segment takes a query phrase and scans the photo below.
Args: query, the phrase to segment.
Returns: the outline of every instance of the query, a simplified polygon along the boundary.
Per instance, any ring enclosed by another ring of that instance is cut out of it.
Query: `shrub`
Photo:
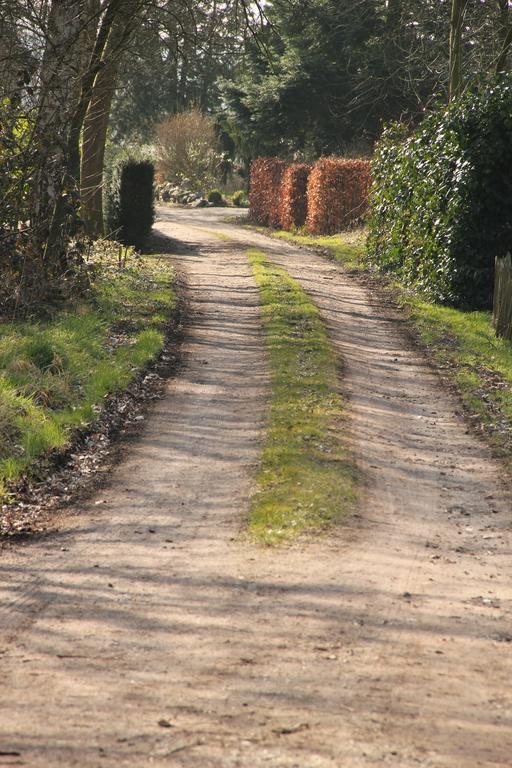
[[[232,196],[232,202],[235,207],[242,207],[246,205],[246,198],[245,194],[243,190],[239,190],[234,192]]]
[[[249,197],[250,219],[263,226],[280,227],[280,192],[282,177],[287,166],[286,162],[277,158],[263,157],[253,161],[251,165]]]
[[[28,222],[33,216],[31,208],[31,197],[38,152],[33,139],[35,127],[35,115],[27,111],[27,107],[20,104],[21,98],[8,99],[0,94],[0,309],[0,316],[23,312],[34,308],[46,295],[50,276],[46,275],[41,254],[42,247],[34,248],[33,241],[38,233],[22,222]],[[5,69],[7,61],[4,56],[2,64]],[[0,40],[3,31],[0,24]],[[1,81],[0,92],[5,83]]]
[[[491,306],[494,259],[510,250],[512,241],[512,110],[512,89],[507,85],[493,87],[485,92],[469,95],[427,118],[411,136],[402,126],[394,125],[385,132],[377,150],[373,166],[374,182],[371,195],[370,231],[368,241],[369,258],[383,269],[395,273],[405,284],[420,289],[433,300],[469,309],[487,308]]]
[[[154,220],[154,194],[153,190],[154,176],[154,168],[152,163],[148,161],[125,160],[112,169],[107,199],[107,230],[109,234],[117,239],[125,245],[132,245],[139,250],[143,248],[150,233]]]
[[[167,119],[160,123],[156,128],[157,144],[157,169],[159,177],[179,186],[185,186],[194,191],[202,192],[211,187],[217,182],[226,159],[220,150],[213,120],[195,107]]]
[[[208,197],[208,202],[212,203],[215,206],[221,206],[225,204],[222,194],[218,189],[214,189],[209,192]]]
[[[283,229],[290,231],[290,230],[304,226],[306,221],[308,205],[307,200],[307,189],[308,181],[311,169],[310,165],[302,163],[296,163],[290,165],[285,171],[282,179],[280,195],[281,199],[280,218]]]
[[[305,229],[311,234],[333,234],[356,225],[362,221],[367,209],[370,180],[370,163],[366,160],[346,159],[335,157],[319,158],[313,167],[309,176],[307,192],[308,202],[308,210]]]

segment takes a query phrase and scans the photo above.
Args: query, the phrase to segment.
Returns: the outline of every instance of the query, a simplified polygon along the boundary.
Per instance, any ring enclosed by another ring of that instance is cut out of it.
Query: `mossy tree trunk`
[[[69,54],[79,38],[82,0],[53,0],[49,9],[45,49],[41,69],[41,87],[34,139],[38,152],[33,184],[34,196],[31,226],[34,242],[34,252],[42,255],[42,272],[46,275],[60,269],[66,234],[67,208],[71,203],[66,181],[68,156],[67,149],[68,127],[73,108],[77,82],[76,61],[71,59]],[[60,222],[55,227],[55,217],[58,212]]]
[[[462,33],[465,10],[469,0],[452,0],[451,18],[450,25],[449,58],[449,100],[451,101],[459,96],[462,91]]]
[[[124,0],[123,14],[118,16],[113,22],[102,59],[102,65],[96,75],[83,125],[80,178],[81,188],[81,216],[88,234],[94,238],[102,236],[104,232],[103,215],[103,182],[105,149],[112,102],[117,85],[120,58],[135,27],[140,0]]]
[[[512,26],[510,23],[509,0],[498,0],[499,8],[499,33],[501,48],[496,64],[496,74],[499,76],[503,75],[508,69],[508,60],[510,48],[512,44]]]

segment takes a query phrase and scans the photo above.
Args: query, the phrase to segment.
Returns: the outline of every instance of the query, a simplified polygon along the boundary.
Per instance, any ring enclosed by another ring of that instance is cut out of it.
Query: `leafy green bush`
[[[34,140],[34,114],[20,104],[21,97],[6,98],[0,94],[0,276],[0,316],[16,312],[19,316],[21,311],[41,301],[48,283],[39,249],[34,249],[32,240],[36,233],[21,222],[30,221],[31,183],[34,177],[38,149]]]
[[[243,207],[247,205],[247,201],[246,196],[243,190],[239,190],[234,192],[232,196],[232,202],[235,207]]]
[[[512,87],[499,84],[484,92],[466,96],[446,109],[429,116],[411,136],[403,126],[395,124],[386,130],[378,146],[373,164],[373,179],[368,247],[369,259],[385,270],[396,274],[405,284],[422,290],[430,299],[468,309],[489,308],[492,300],[494,258],[505,254],[512,245]]]
[[[208,202],[213,204],[215,206],[220,206],[224,205],[224,200],[221,192],[217,189],[212,189],[208,194]]]
[[[139,250],[143,248],[151,230],[154,220],[154,165],[149,161],[141,161],[128,159],[114,165],[111,171],[110,182],[108,186],[106,208],[106,225],[108,234],[126,245],[132,245]]]

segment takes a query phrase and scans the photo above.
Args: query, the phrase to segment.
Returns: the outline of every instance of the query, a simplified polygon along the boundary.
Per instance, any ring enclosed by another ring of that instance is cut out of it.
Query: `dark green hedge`
[[[512,89],[508,86],[498,85],[483,93],[466,96],[449,108],[429,116],[411,136],[404,127],[396,124],[386,130],[378,146],[373,164],[373,186],[371,194],[368,247],[369,259],[384,270],[397,274],[404,283],[423,291],[434,300],[468,309],[490,308],[492,301],[494,258],[512,249]]]
[[[154,220],[154,165],[148,161],[125,160],[112,169],[108,193],[106,216],[106,228],[110,236],[126,245],[132,245],[139,250],[143,248],[151,231]]]

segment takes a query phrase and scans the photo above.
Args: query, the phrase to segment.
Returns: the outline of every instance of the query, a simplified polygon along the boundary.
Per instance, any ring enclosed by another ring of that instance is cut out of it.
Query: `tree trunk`
[[[468,0],[452,0],[452,5],[450,27],[449,58],[449,101],[451,101],[459,96],[462,91],[462,31],[464,15]]]
[[[508,67],[508,56],[512,41],[512,26],[510,25],[508,0],[498,0],[499,6],[499,35],[501,48],[496,65],[496,74],[499,76],[506,72]]]
[[[32,228],[36,253],[42,253],[43,270],[47,274],[53,271],[62,257],[62,247],[65,237],[65,210],[73,205],[71,191],[66,189],[67,144],[69,120],[75,106],[73,100],[76,95],[76,71],[71,52],[79,36],[81,0],[52,0],[49,12],[45,50],[41,70],[41,91],[34,139],[38,148],[38,161],[35,172]],[[52,227],[53,220],[59,210],[59,227]]]
[[[115,92],[118,73],[118,66],[117,61],[111,61],[98,73],[94,87],[92,99],[85,119],[82,144],[81,175],[81,212],[87,234],[93,238],[101,237],[104,233],[103,220],[103,176],[105,148],[112,100]]]
[[[99,23],[88,65],[81,78],[79,98],[66,124],[68,129],[66,137],[65,150],[66,165],[57,196],[51,220],[45,249],[47,254],[62,253],[61,242],[64,232],[67,237],[76,235],[79,219],[78,215],[81,162],[81,139],[86,115],[92,99],[95,81],[99,72],[107,63],[105,57],[108,49],[110,55],[115,56],[122,50],[136,23],[136,15],[143,4],[142,0],[109,0]],[[115,45],[108,46],[112,30],[118,20],[121,26],[122,33],[118,40],[115,36]],[[70,48],[67,55],[73,59],[73,50]]]
[[[131,5],[137,5],[141,3],[137,0],[132,3],[128,0],[110,0],[102,17],[98,29],[88,67],[84,73],[81,82],[80,98],[71,120],[68,143],[68,167],[70,177],[74,179],[76,184],[80,188],[80,143],[85,119],[92,97],[95,80],[98,73],[105,63],[104,57],[112,29],[117,19],[127,14]]]
[[[124,0],[122,11],[113,22],[103,55],[101,66],[96,74],[83,124],[80,177],[81,191],[81,213],[87,233],[92,237],[100,237],[103,233],[103,177],[105,148],[111,107],[117,84],[119,63],[120,57],[136,25],[137,12],[140,7],[140,0]]]

